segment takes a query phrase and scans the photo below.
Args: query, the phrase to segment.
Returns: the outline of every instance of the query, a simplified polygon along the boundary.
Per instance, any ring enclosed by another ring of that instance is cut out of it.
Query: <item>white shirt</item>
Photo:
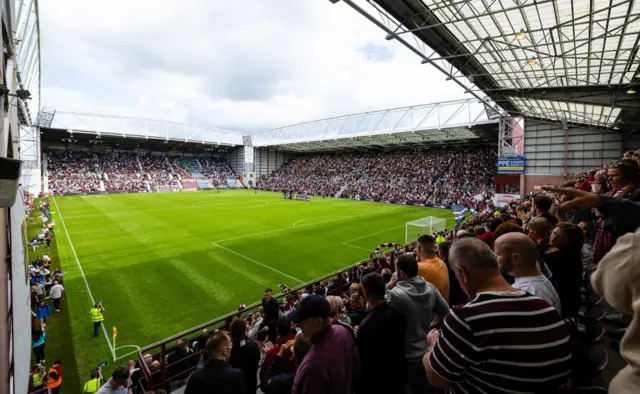
[[[520,289],[545,300],[551,304],[558,312],[560,314],[562,314],[560,299],[555,289],[550,281],[543,275],[532,277],[524,277],[516,278],[512,286],[512,287]]]
[[[62,293],[64,290],[63,286],[59,284],[55,284],[57,285],[53,285],[50,290],[50,297],[53,299],[57,299],[62,297]]]
[[[122,387],[114,388],[108,380],[96,393],[97,394],[126,394],[128,393],[128,389],[124,387]]]

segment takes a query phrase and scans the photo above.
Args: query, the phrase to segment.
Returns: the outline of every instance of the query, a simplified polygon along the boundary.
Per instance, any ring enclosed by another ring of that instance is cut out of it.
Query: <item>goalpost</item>
[[[406,223],[405,230],[405,243],[407,243],[415,240],[422,235],[427,234],[431,234],[437,232],[444,231],[446,228],[446,219],[445,219],[430,216],[428,217],[412,221]]]

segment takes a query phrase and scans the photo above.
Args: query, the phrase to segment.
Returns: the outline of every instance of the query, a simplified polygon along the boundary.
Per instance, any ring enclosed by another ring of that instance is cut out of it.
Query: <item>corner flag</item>
[[[112,331],[113,343],[113,348],[115,348],[116,338],[118,334],[118,332],[115,326],[114,326]]]

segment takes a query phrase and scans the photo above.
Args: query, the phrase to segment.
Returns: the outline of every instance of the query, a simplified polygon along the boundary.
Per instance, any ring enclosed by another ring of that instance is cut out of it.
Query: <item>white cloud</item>
[[[142,0],[59,0],[40,2],[40,12],[43,84],[42,97],[43,105],[59,109],[168,119],[238,130],[255,131],[342,114],[462,98],[462,90],[430,66],[420,64],[420,59],[400,44],[384,40],[384,33],[345,4],[332,4],[328,1],[254,0],[250,2],[195,0],[178,2]]]

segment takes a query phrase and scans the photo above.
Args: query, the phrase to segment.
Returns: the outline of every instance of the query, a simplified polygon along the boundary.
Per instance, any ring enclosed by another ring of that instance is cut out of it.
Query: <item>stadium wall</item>
[[[259,179],[264,175],[270,176],[273,171],[278,169],[285,163],[291,159],[294,156],[290,153],[262,148],[256,148],[254,155],[254,169],[256,174],[256,178]]]
[[[525,175],[521,181],[521,191],[527,193],[539,190],[540,186],[547,184],[559,184],[565,180],[565,174],[571,174],[583,172],[615,161],[624,149],[625,138],[619,133],[603,129],[591,129],[584,127],[569,127],[566,131],[561,125],[545,123],[526,119],[524,139],[524,155],[526,159]]]
[[[599,129],[576,128],[572,127],[565,131],[561,125],[542,123],[534,121],[527,121],[526,126],[524,150],[527,161],[525,175],[552,175],[559,176],[582,172],[592,168],[613,162],[618,158],[623,150],[623,139],[620,133]]]
[[[229,164],[234,171],[236,175],[243,173],[244,169],[244,150],[242,146],[230,152],[226,153],[223,157]]]
[[[13,318],[12,331],[12,342],[14,362],[14,368],[13,373],[16,378],[15,385],[16,393],[26,393],[28,389],[28,383],[31,353],[31,316],[30,293],[28,270],[28,262],[26,250],[26,231],[25,214],[24,191],[19,187],[16,200],[10,211],[11,225],[10,231],[11,241],[11,277],[10,286],[12,294],[11,309]]]

